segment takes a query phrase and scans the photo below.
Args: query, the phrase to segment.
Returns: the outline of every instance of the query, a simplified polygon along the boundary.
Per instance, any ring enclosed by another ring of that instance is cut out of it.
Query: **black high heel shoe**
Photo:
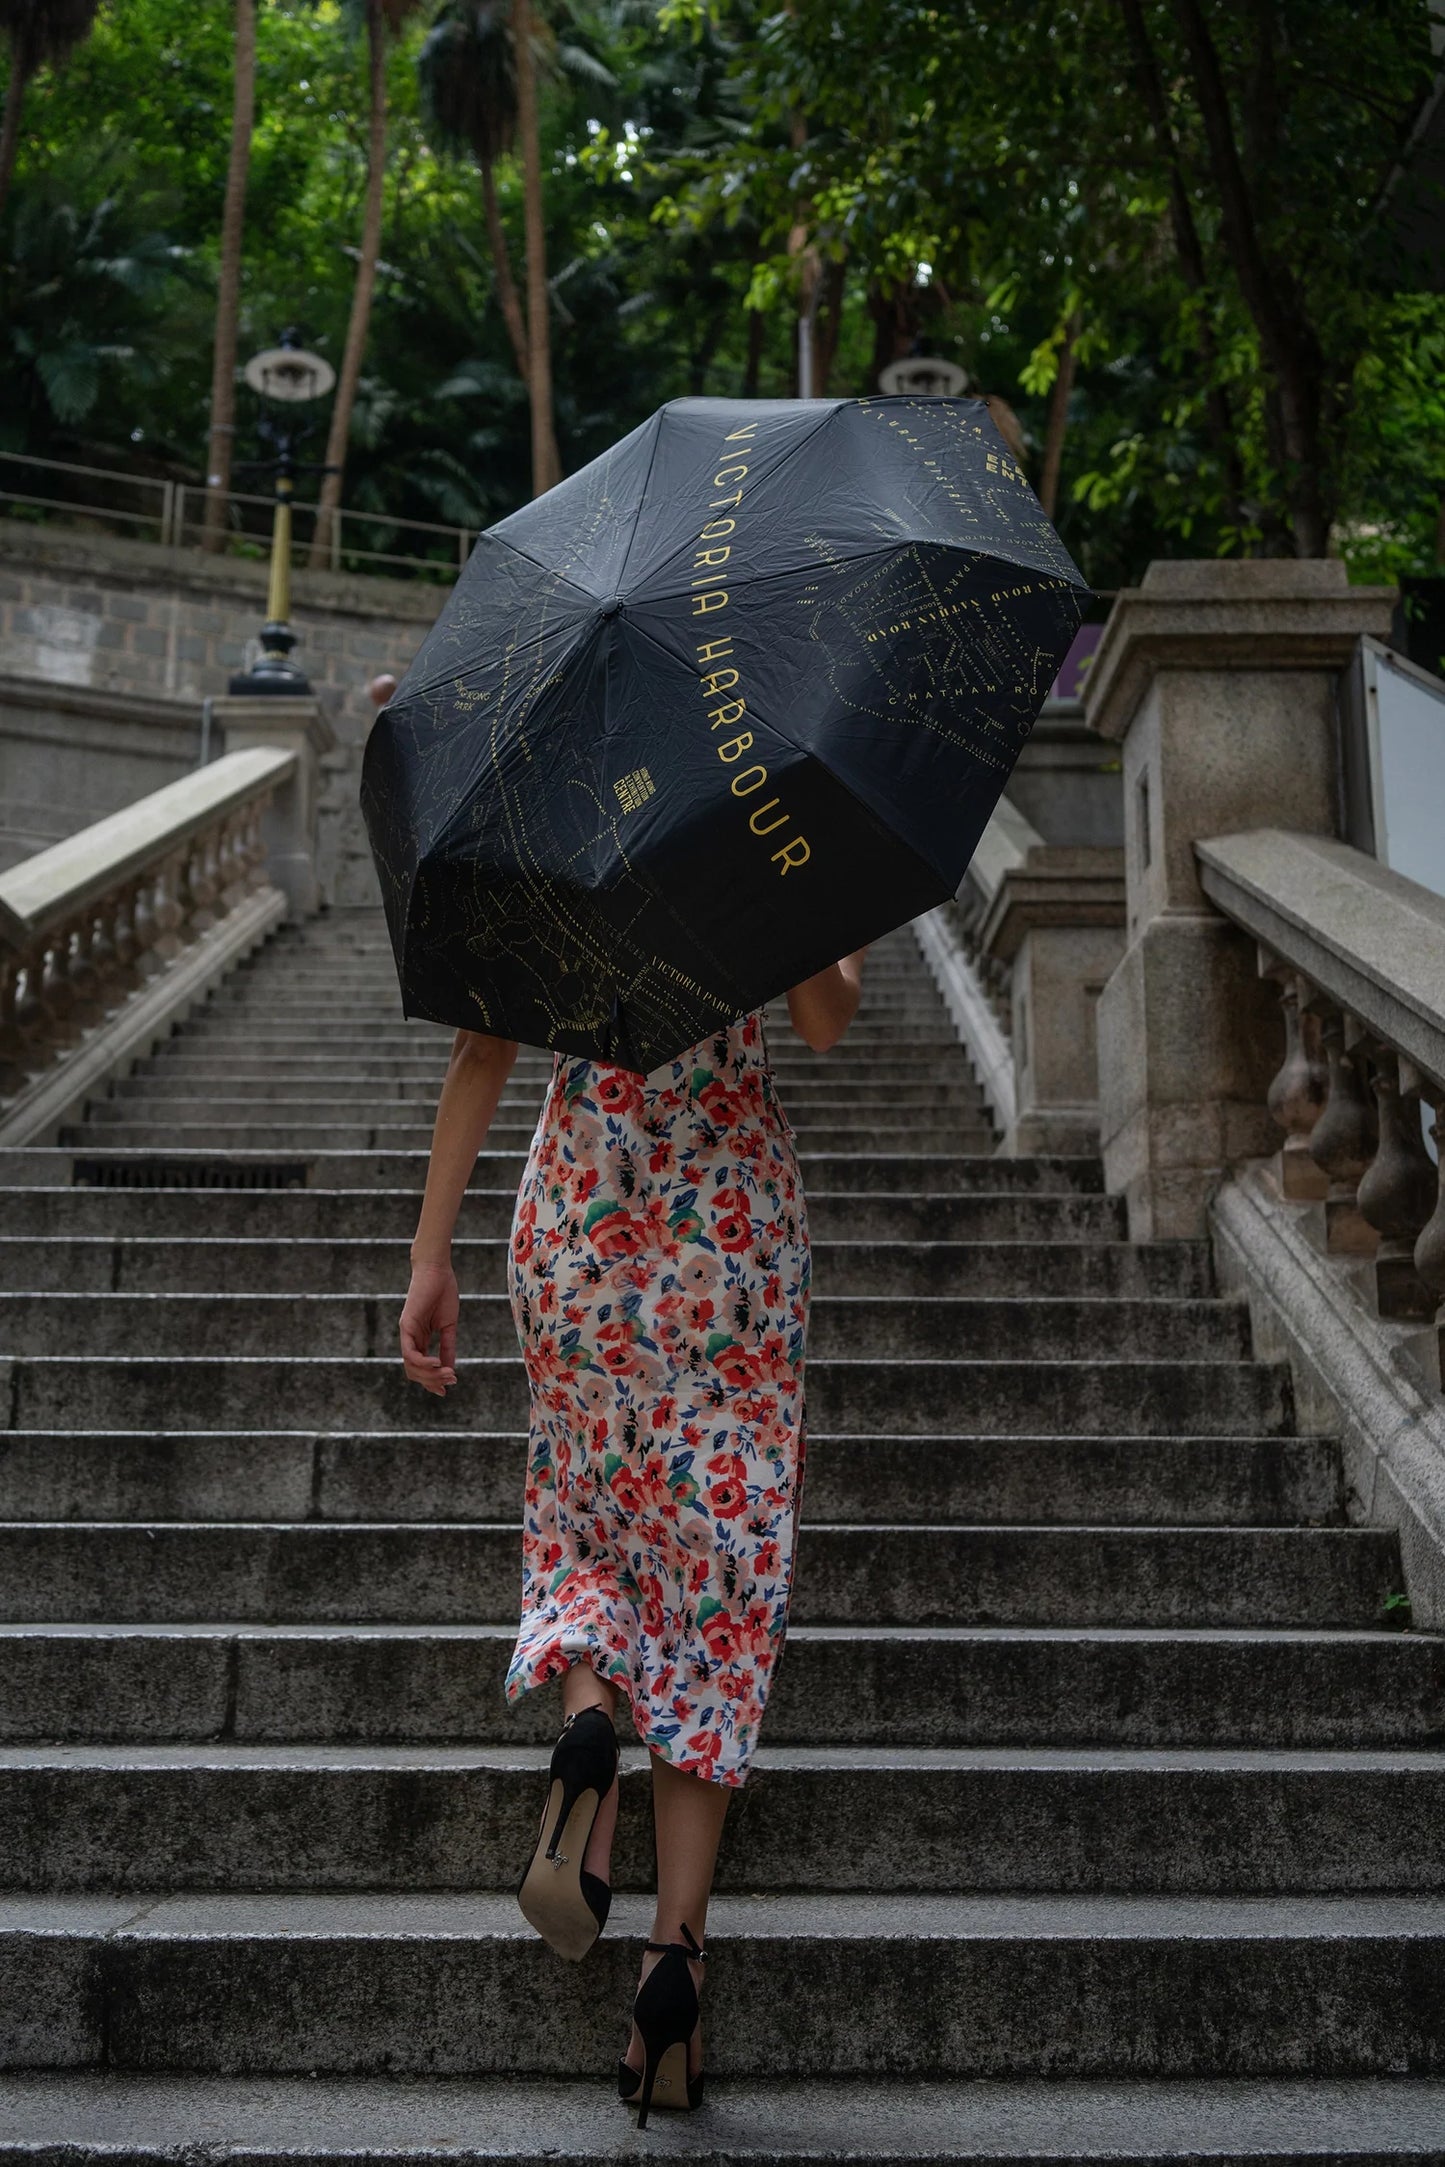
[[[535,1851],[517,1889],[521,1912],[545,1940],[564,1957],[575,1962],[587,1954],[605,1925],[612,1897],[609,1884],[583,1868],[582,1862],[601,1804],[616,1778],[620,1752],[612,1720],[603,1707],[592,1705],[568,1717],[552,1753],[548,1798]]]
[[[656,2091],[656,2105],[694,2110],[702,2103],[705,2073],[688,2074],[688,2047],[699,2020],[700,2004],[688,1961],[704,1961],[706,1954],[684,1922],[685,1943],[645,1943],[646,1949],[662,1952],[662,1959],[641,1983],[634,2001],[632,2019],[643,2039],[645,2059],[641,2074],[619,2056],[618,2073],[619,2098],[626,2102],[636,2099],[639,2107],[638,2130],[644,2129]]]

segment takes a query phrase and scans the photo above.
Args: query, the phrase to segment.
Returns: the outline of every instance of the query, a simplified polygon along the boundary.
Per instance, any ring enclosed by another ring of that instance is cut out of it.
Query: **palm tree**
[[[16,159],[24,94],[29,82],[41,66],[59,64],[91,33],[99,0],[0,0],[0,30],[10,47],[10,68],[0,129],[0,212],[4,208]]]
[[[519,374],[524,384],[530,380],[529,338],[500,215],[493,167],[514,146],[517,123],[516,74],[507,5],[497,0],[445,0],[417,59],[422,93],[431,124],[444,144],[475,157],[481,180],[485,218],[499,302]]]
[[[232,128],[221,232],[207,467],[204,547],[216,551],[222,546],[233,456],[236,364],[245,204],[253,123],[256,50],[256,0],[235,0],[235,45]]]
[[[554,426],[544,213],[541,173],[540,138],[531,0],[513,0],[513,36],[517,91],[517,120],[522,146],[529,353],[528,385],[531,408],[533,497],[546,493],[562,476]]]
[[[616,81],[600,60],[582,45],[559,42],[547,21],[536,16],[529,0],[444,0],[418,58],[423,94],[432,125],[443,142],[472,153],[478,164],[500,305],[521,381],[528,387],[532,418],[533,486],[538,495],[560,478],[552,399],[549,308],[537,86],[538,69],[566,73],[612,91]],[[497,159],[512,149],[520,135],[523,167],[528,301],[525,317],[516,286],[497,201],[493,168]],[[562,0],[564,12],[571,13],[571,0]]]
[[[341,500],[345,457],[367,339],[382,237],[387,127],[386,63],[388,34],[399,34],[407,17],[421,5],[421,0],[359,0],[365,23],[369,68],[368,178],[363,212],[362,233],[349,320],[330,423],[325,459],[328,472],[323,476],[310,559],[313,568],[327,564],[331,552],[334,516]]]

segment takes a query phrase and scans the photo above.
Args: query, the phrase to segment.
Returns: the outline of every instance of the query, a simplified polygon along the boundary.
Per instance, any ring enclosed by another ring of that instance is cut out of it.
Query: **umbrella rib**
[[[550,572],[584,602],[590,611],[596,611],[598,598],[581,588],[564,574],[546,566],[509,542],[494,545],[507,548],[516,557],[544,573]],[[419,685],[406,684],[401,690],[408,701],[454,681],[464,670],[452,669]],[[518,639],[510,651],[512,655],[520,655],[544,640],[556,636],[558,627],[553,623],[543,625],[526,636]],[[586,628],[580,624],[575,628],[580,632]]]
[[[817,424],[791,446],[764,479],[762,486],[771,487],[776,481],[778,476],[802,448],[810,444],[814,436],[833,419],[842,404],[847,403],[840,400],[830,405],[819,418]],[[628,557],[624,559],[623,574],[630,559],[632,545],[629,541]],[[651,467],[650,462],[648,475],[650,481]],[[633,541],[637,531],[634,525]],[[660,440],[661,432],[660,427],[657,435]],[[619,578],[619,590],[623,582]],[[656,444],[654,450],[654,460],[656,455]],[[684,548],[694,545],[684,544]],[[644,501],[646,487],[644,482]]]
[[[634,548],[652,472],[656,462],[662,431],[661,413],[666,411],[665,407],[659,413],[657,426],[654,431],[648,466],[638,498],[631,531],[617,579],[617,593],[623,592],[629,562]]]

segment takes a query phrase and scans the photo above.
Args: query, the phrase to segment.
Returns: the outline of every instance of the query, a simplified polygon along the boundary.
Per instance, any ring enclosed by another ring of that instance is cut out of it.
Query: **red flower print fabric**
[[[805,1459],[804,1368],[810,1265],[806,1210],[791,1128],[775,1095],[759,1014],[754,1012],[648,1076],[558,1055],[523,1177],[511,1233],[510,1298],[531,1390],[530,1459],[525,1493],[521,1624],[503,1688],[509,1703],[583,1659],[628,1696],[638,1737],[675,1766],[723,1784],[744,1783],[786,1630]]]

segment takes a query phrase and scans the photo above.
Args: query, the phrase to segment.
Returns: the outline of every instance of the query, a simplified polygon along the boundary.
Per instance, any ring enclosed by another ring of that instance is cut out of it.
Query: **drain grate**
[[[122,1157],[85,1157],[74,1160],[73,1185],[105,1188],[265,1190],[305,1188],[307,1180],[308,1161],[240,1161],[224,1159],[172,1158],[138,1155]]]

